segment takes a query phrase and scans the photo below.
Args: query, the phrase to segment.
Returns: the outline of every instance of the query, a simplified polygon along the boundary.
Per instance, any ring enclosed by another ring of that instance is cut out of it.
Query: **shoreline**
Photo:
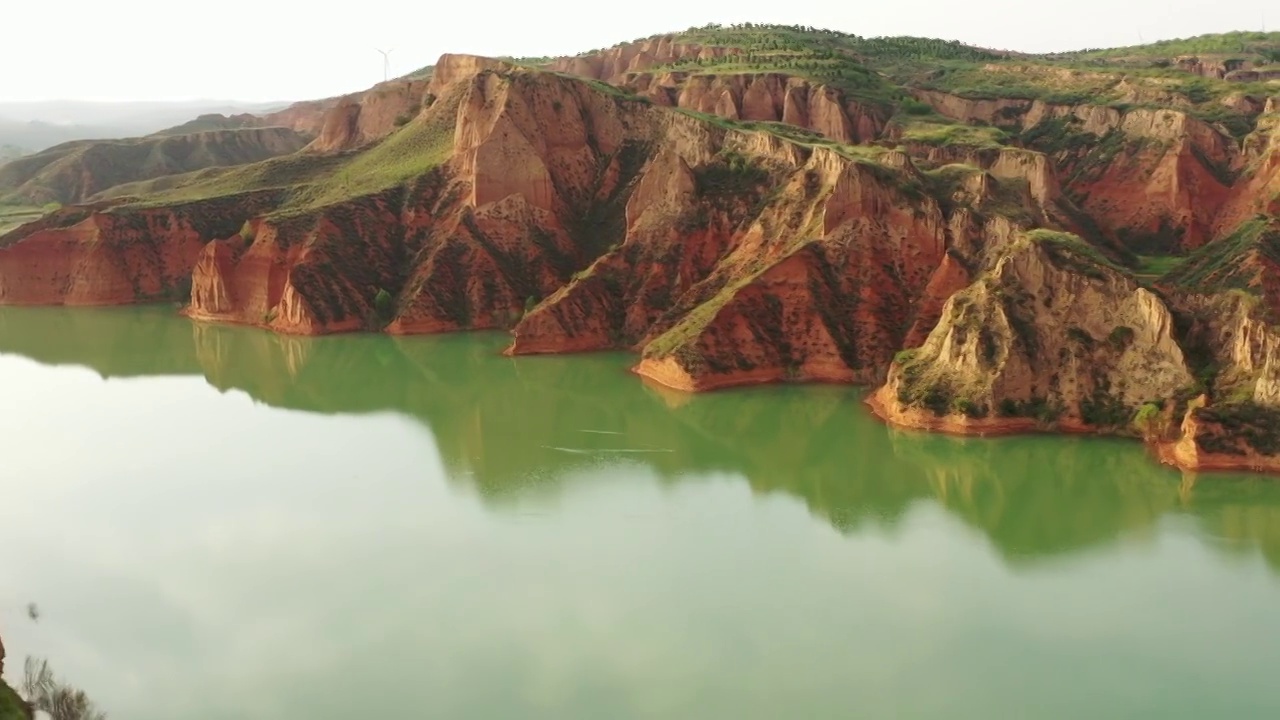
[[[1077,422],[1069,422],[1050,428],[1028,418],[982,419],[976,421],[966,417],[962,422],[953,416],[938,417],[915,407],[903,414],[888,407],[882,396],[889,385],[883,385],[869,393],[864,401],[873,415],[887,426],[896,429],[961,437],[1009,437],[1023,435],[1046,435],[1087,436],[1133,440],[1141,444],[1156,463],[1188,474],[1209,473],[1245,473],[1280,478],[1280,459],[1254,456],[1233,456],[1201,452],[1186,436],[1175,440],[1145,440],[1139,437],[1103,432]]]
[[[710,392],[766,386],[817,384],[860,387],[866,394],[862,401],[873,417],[896,429],[961,437],[995,438],[1023,435],[1065,435],[1107,437],[1137,440],[1148,450],[1155,462],[1188,473],[1232,472],[1280,477],[1280,458],[1253,455],[1239,456],[1204,452],[1185,436],[1175,440],[1144,440],[1138,437],[1104,432],[1078,422],[1066,421],[1049,428],[1032,418],[971,418],[953,415],[937,416],[918,407],[900,411],[884,398],[889,384],[872,385],[855,382],[850,373],[807,373],[795,378],[787,378],[774,371],[721,375],[711,382],[699,382],[670,357],[655,360],[641,357],[626,371],[644,382],[678,394],[692,396]],[[293,332],[269,325],[190,312],[188,306],[179,306],[174,315],[195,323],[256,329],[285,337],[322,337],[340,335],[380,335],[386,337],[430,336],[474,332],[503,332],[510,335],[510,329],[498,328],[453,329],[434,332],[394,333],[355,328],[315,332]],[[0,303],[7,307],[84,309],[173,306],[171,301],[143,303],[93,304],[58,304]],[[635,355],[635,349],[573,349],[561,351],[512,352],[510,343],[498,352],[509,358],[582,355],[598,352],[624,352]]]

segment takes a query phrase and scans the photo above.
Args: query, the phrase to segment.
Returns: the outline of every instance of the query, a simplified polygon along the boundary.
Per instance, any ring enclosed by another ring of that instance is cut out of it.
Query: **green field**
[[[46,209],[40,207],[20,206],[0,205],[0,234],[3,234],[27,222],[37,219],[45,214]]]

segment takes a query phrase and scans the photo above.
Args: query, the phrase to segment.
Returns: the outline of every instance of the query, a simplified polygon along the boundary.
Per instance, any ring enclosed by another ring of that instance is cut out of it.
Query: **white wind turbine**
[[[394,49],[384,50],[374,48],[376,51],[383,55],[384,61],[384,82],[389,79],[389,66],[390,68],[389,57]]]

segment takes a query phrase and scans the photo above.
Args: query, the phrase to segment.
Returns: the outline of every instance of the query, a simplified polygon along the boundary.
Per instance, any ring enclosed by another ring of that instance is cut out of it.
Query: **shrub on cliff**
[[[0,720],[25,720],[29,717],[26,706],[18,694],[0,679]]]
[[[22,688],[27,703],[36,711],[46,714],[53,720],[106,720],[106,714],[96,708],[83,691],[64,684],[55,677],[47,661],[28,657],[25,664]]]
[[[393,319],[395,311],[393,296],[385,289],[379,288],[374,298],[373,305],[373,315],[368,324],[372,327],[383,327]]]
[[[1133,425],[1145,439],[1157,437],[1164,431],[1162,425],[1163,403],[1146,403],[1139,408],[1133,420]]]

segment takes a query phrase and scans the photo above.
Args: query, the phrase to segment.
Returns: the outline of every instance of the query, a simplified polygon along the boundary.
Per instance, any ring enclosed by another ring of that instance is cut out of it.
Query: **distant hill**
[[[217,113],[209,113],[175,126],[155,132],[152,136],[168,136],[220,130],[232,130],[267,126],[266,122],[262,117],[249,113],[245,113],[229,116]]]
[[[233,129],[107,141],[76,141],[59,145],[0,165],[0,204],[33,205],[80,202],[116,185],[209,168],[240,165],[294,152],[305,146],[309,138],[290,129],[275,127]]]
[[[90,139],[109,139],[144,136],[190,121],[194,117],[211,114],[238,115],[246,113],[265,114],[287,107],[290,103],[242,103],[225,101],[104,103],[80,101],[51,101],[26,103],[0,102],[0,146],[12,146],[30,152],[37,152],[65,142]],[[7,158],[0,150],[0,161]]]

